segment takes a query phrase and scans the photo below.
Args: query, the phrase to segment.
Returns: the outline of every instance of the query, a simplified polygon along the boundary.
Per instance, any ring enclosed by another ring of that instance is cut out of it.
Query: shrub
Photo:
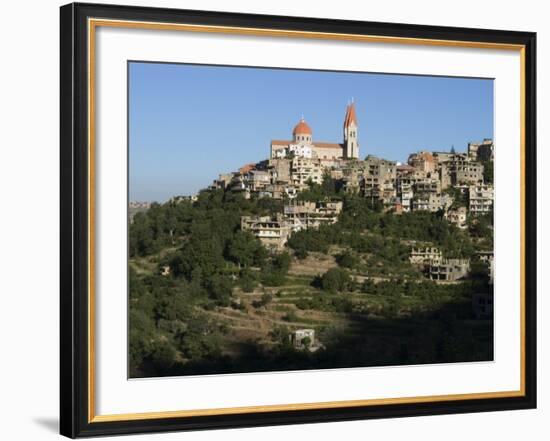
[[[346,251],[336,256],[336,260],[339,266],[346,268],[352,269],[357,267],[359,263],[359,259],[357,255],[348,251]]]
[[[324,274],[321,278],[321,288],[325,291],[335,292],[340,291],[344,291],[350,289],[352,285],[352,280],[349,274],[345,269],[337,268],[332,268]]]

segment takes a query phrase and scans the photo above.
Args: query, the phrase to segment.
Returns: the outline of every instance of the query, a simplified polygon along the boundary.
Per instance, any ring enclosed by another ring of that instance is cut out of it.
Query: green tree
[[[282,253],[278,254],[274,257],[273,262],[273,266],[276,271],[282,274],[287,274],[289,270],[291,262],[291,258],[287,251]]]
[[[483,170],[483,175],[484,183],[489,184],[493,184],[494,180],[494,163],[492,160],[488,160],[483,162],[484,169]]]
[[[346,251],[336,256],[336,260],[339,266],[350,269],[356,268],[359,264],[359,259],[357,255],[356,254],[349,251]]]
[[[345,269],[339,268],[333,268],[324,273],[321,277],[320,284],[322,289],[326,291],[334,292],[341,291],[346,291],[352,287],[352,280],[349,274]]]
[[[209,295],[218,305],[223,306],[229,306],[231,302],[232,292],[232,284],[228,278],[220,275],[213,275],[207,280],[206,285]]]
[[[241,266],[248,267],[258,263],[264,258],[263,246],[257,238],[249,232],[241,231],[237,231],[231,239],[229,240],[224,253],[226,258]]]
[[[223,245],[221,241],[218,237],[214,236],[205,239],[201,239],[193,236],[189,241],[185,243],[181,249],[174,257],[170,263],[170,267],[176,276],[181,275],[192,281],[192,275],[197,273],[195,270],[199,269],[203,277],[207,277],[220,271],[224,267],[223,250]]]
[[[302,338],[301,342],[300,342],[302,347],[306,348],[304,349],[309,349],[312,343],[312,341],[310,337],[306,336],[307,337]]]

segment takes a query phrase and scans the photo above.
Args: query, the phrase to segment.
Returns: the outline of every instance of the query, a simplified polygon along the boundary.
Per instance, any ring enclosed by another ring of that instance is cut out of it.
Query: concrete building
[[[365,161],[353,161],[342,164],[340,168],[342,176],[341,181],[343,190],[348,193],[355,194],[359,194],[362,188],[362,184],[364,179],[365,165]]]
[[[435,247],[431,247],[417,248],[413,247],[410,252],[409,259],[410,263],[414,265],[418,265],[422,266],[429,263],[433,261],[438,261],[442,260],[442,253],[439,249]]]
[[[431,280],[440,281],[457,281],[467,276],[470,267],[470,263],[469,259],[443,259],[439,260],[430,261],[427,271],[428,276]]]
[[[412,210],[414,211],[421,210],[433,212],[442,211],[446,212],[453,203],[453,199],[450,195],[446,194],[437,193],[429,193],[414,197],[412,201]]]
[[[355,104],[351,103],[346,109],[343,127],[343,143],[314,142],[311,128],[305,121],[303,117],[294,128],[292,132],[293,136],[292,140],[271,140],[271,159],[280,158],[290,158],[297,157],[311,159],[318,159],[322,161],[324,165],[331,164],[333,161],[341,159],[359,159],[358,124],[356,113]]]
[[[229,187],[230,184],[235,174],[231,173],[226,173],[224,174],[220,174],[217,179],[213,181],[212,188],[216,189],[220,189],[224,190]]]
[[[431,152],[434,158],[438,163],[439,164],[449,161],[456,153],[452,151],[448,152],[439,151],[435,152]]]
[[[472,214],[480,214],[489,213],[492,209],[494,197],[494,189],[492,185],[486,184],[480,185],[474,185],[469,187],[469,209]]]
[[[323,179],[323,171],[324,169],[319,159],[314,159],[299,157],[294,157],[291,162],[291,183],[295,186],[301,189],[307,188],[307,183],[310,179],[314,183],[321,184]]]
[[[412,179],[412,183],[415,193],[419,193],[424,194],[430,193],[439,194],[441,191],[441,183],[439,179],[426,177],[421,179]]]
[[[292,199],[296,198],[300,190],[299,188],[291,184],[270,184],[261,190],[258,194],[261,197],[268,197],[279,200],[284,199]]]
[[[450,210],[446,212],[445,217],[447,221],[455,225],[460,229],[467,229],[467,207],[458,207],[458,208]]]
[[[363,179],[360,186],[363,196],[367,198],[379,199],[385,204],[390,204],[397,194],[395,185],[396,179],[396,173],[397,167],[395,162],[382,159],[369,155],[365,159],[363,166]]]
[[[254,169],[250,171],[245,175],[245,181],[246,179],[248,189],[252,192],[259,192],[265,189],[269,185],[271,184],[271,177],[268,171],[262,170]]]
[[[396,164],[396,185],[399,192],[399,186],[403,183],[408,184],[412,184],[411,177],[417,169],[407,164]]]
[[[230,191],[238,193],[242,193],[246,199],[250,198],[250,189],[248,180],[245,174],[238,173],[234,173],[231,181],[228,187]]]
[[[399,198],[401,202],[403,212],[410,212],[412,207],[412,202],[414,195],[413,188],[412,190],[412,185],[408,184],[401,184],[399,189],[397,192]]]
[[[408,159],[408,164],[414,168],[418,170],[422,171],[426,173],[432,173],[436,172],[437,168],[437,160],[430,152],[426,151],[419,151],[421,152],[411,154]]]
[[[468,185],[479,184],[483,182],[483,176],[484,166],[479,162],[475,161],[471,161],[467,154],[451,154],[453,155],[446,156],[444,161],[440,159],[439,162],[439,178],[441,182],[441,189],[444,190],[450,187],[462,185]]]
[[[494,144],[492,139],[487,138],[481,143],[468,143],[468,156],[473,160],[481,161],[485,161],[494,160]]]
[[[480,162],[458,161],[452,163],[454,166],[454,180],[452,177],[451,181],[453,186],[481,183],[483,182],[483,176],[484,166]]]
[[[342,201],[320,201],[316,202],[304,201],[298,201],[284,206],[284,215],[286,220],[292,231],[298,231],[310,228],[317,228],[322,225],[336,223],[343,207]]]
[[[277,251],[282,250],[290,235],[290,228],[281,217],[274,219],[268,216],[243,216],[241,219],[241,230],[250,232],[259,239],[268,250]]]
[[[270,159],[263,162],[261,167],[269,173],[270,179],[271,184],[290,184],[291,180],[291,161],[287,159]]]
[[[311,350],[317,347],[315,340],[315,331],[312,329],[298,329],[293,332],[289,337],[292,344],[294,348],[299,350],[306,349]]]

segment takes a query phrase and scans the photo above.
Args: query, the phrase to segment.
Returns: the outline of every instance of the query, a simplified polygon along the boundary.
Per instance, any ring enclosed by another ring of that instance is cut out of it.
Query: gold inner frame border
[[[302,410],[343,408],[382,405],[454,401],[478,399],[504,398],[525,396],[525,250],[525,194],[526,190],[525,177],[525,136],[526,128],[525,111],[526,107],[525,88],[525,45],[455,40],[428,39],[384,36],[271,29],[240,27],[116,20],[88,18],[88,128],[88,247],[88,423],[141,420],[236,414]],[[406,44],[426,46],[459,47],[519,51],[520,55],[520,204],[521,211],[520,223],[520,283],[520,390],[445,395],[423,396],[303,403],[235,407],[100,415],[96,415],[95,382],[95,323],[96,319],[95,304],[95,181],[96,175],[95,152],[95,111],[96,107],[95,84],[95,68],[96,56],[95,39],[97,27],[106,27],[230,34],[272,37],[301,38],[380,43]]]

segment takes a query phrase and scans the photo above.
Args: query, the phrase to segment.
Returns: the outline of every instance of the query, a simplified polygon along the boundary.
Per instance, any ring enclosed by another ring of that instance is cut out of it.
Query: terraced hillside
[[[491,237],[477,234],[478,229],[459,231],[435,213],[422,213],[399,217],[370,206],[367,201],[348,196],[344,200],[344,210],[336,224],[294,234],[283,252],[269,253],[254,236],[240,230],[240,216],[275,214],[281,209],[276,200],[246,200],[221,192],[203,192],[197,201],[155,205],[145,212],[136,214],[130,230],[130,364],[132,377],[368,366],[487,360],[493,359],[493,319],[476,319],[472,306],[472,296],[479,292],[491,292],[485,266],[475,261],[476,250],[492,246]],[[437,246],[448,255],[472,258],[474,271],[465,279],[453,282],[429,281],[420,269],[410,264],[408,259],[411,243]],[[298,342],[295,332],[313,329],[314,341]]]

